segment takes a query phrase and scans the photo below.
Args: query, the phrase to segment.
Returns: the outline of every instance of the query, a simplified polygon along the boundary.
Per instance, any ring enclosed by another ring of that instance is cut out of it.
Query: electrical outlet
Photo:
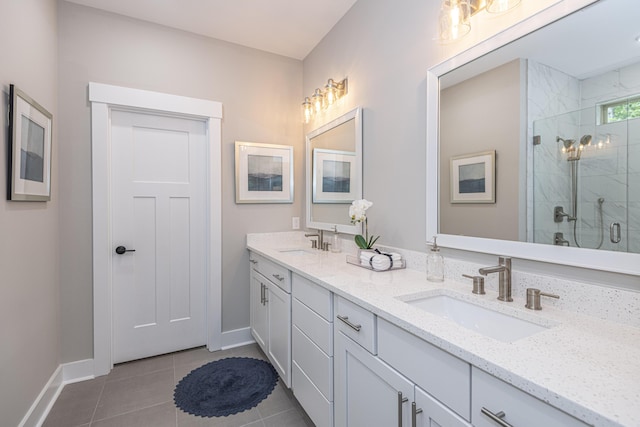
[[[300,229],[300,218],[298,217],[292,217],[292,229],[296,230]]]

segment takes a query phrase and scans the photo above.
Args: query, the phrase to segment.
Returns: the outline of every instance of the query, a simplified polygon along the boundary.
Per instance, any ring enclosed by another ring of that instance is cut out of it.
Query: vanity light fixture
[[[323,89],[316,88],[314,94],[310,97],[306,97],[302,105],[304,123],[308,123],[314,115],[329,107],[342,97],[348,93],[348,79],[346,78],[339,82],[334,81],[331,77],[327,82]]]
[[[443,42],[451,42],[459,39],[470,32],[471,27],[470,18],[474,15],[483,10],[493,14],[502,13],[510,10],[519,4],[522,0],[442,0],[441,8],[439,18],[439,39]]]
[[[505,12],[511,9],[519,4],[521,0],[487,0],[486,8],[487,12],[492,13],[500,13]]]

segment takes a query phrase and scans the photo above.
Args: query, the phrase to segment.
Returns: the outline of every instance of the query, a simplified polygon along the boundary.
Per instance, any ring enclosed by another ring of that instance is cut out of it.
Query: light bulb
[[[317,88],[312,96],[314,108],[317,113],[321,111],[324,105],[324,97],[320,89],[318,88]]]
[[[443,41],[453,41],[458,39],[467,34],[470,30],[470,24],[469,20],[470,16],[470,5],[469,0],[443,0],[440,13],[440,39]]]
[[[309,123],[310,120],[313,114],[313,109],[309,97],[305,97],[305,101],[302,103],[303,111],[304,123]]]
[[[505,12],[511,9],[519,4],[521,0],[488,0],[486,7],[487,12],[492,13],[500,13]]]
[[[327,85],[325,87],[325,96],[326,104],[329,106],[333,104],[337,99],[337,90],[336,85],[333,80],[334,79],[328,79]]]

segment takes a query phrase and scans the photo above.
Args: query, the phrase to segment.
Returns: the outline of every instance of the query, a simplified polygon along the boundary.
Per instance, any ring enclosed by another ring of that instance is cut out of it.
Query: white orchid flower
[[[352,204],[349,208],[349,214],[352,223],[358,223],[362,222],[366,220],[366,210],[371,207],[373,203],[365,199],[359,199],[361,200],[356,200],[352,202]]]

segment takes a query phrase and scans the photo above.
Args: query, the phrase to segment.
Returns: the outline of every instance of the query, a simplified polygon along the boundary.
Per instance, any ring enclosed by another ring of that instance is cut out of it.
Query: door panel
[[[206,128],[204,122],[188,119],[129,112],[113,111],[111,124],[112,146],[111,182],[112,212],[112,246],[125,246],[136,251],[113,255],[112,275],[113,279],[113,359],[115,363],[151,356],[206,344],[205,312],[207,247],[206,202]]]

